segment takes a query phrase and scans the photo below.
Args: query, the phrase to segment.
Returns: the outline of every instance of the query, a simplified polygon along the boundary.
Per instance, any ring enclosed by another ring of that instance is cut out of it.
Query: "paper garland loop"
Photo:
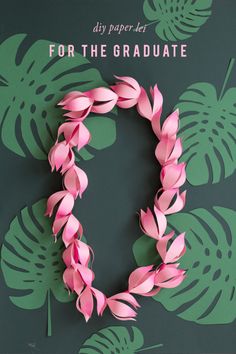
[[[69,291],[75,292],[78,296],[75,307],[84,315],[86,322],[92,316],[95,298],[98,315],[102,315],[107,306],[115,318],[122,320],[134,320],[137,314],[135,310],[140,306],[133,295],[154,296],[163,288],[172,288],[178,286],[185,277],[185,271],[178,268],[180,264],[176,263],[185,252],[185,242],[183,233],[174,238],[174,232],[165,235],[167,224],[166,215],[176,213],[184,207],[185,203],[186,191],[180,193],[179,189],[186,181],[185,163],[178,163],[182,150],[181,138],[177,138],[179,122],[179,111],[175,111],[167,117],[161,126],[160,119],[162,111],[163,97],[156,84],[151,90],[151,102],[143,87],[140,86],[136,80],[130,77],[116,77],[119,81],[109,88],[96,88],[86,92],[73,91],[66,95],[58,105],[69,112],[65,114],[67,121],[59,127],[57,140],[51,149],[48,157],[52,170],[60,171],[63,177],[63,190],[55,193],[48,198],[46,215],[54,216],[52,230],[55,237],[62,231],[62,238],[66,248],[63,254],[63,259],[66,266],[63,276],[64,282]],[[93,255],[91,247],[81,240],[83,232],[82,226],[78,219],[72,214],[75,200],[79,195],[80,199],[88,184],[87,174],[75,164],[75,159],[73,148],[81,149],[90,142],[90,133],[83,122],[90,112],[101,114],[111,111],[116,106],[126,109],[136,106],[140,115],[150,121],[153,131],[159,140],[155,152],[156,157],[161,166],[160,178],[162,186],[155,195],[153,210],[149,209],[140,212],[140,227],[146,235],[156,240],[156,249],[163,262],[159,265],[151,265],[138,268],[131,273],[128,280],[128,290],[108,297],[92,286],[95,276],[90,266]]]

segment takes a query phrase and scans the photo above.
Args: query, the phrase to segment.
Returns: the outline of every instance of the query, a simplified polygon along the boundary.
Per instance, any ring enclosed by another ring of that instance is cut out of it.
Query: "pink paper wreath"
[[[109,88],[96,88],[86,92],[71,92],[58,104],[68,111],[65,115],[69,119],[59,127],[57,140],[51,149],[48,157],[52,170],[60,171],[63,177],[63,190],[53,194],[48,198],[46,215],[54,216],[52,230],[55,237],[62,231],[62,239],[66,248],[63,253],[63,259],[66,266],[63,276],[64,282],[69,291],[77,292],[76,308],[84,315],[86,322],[92,316],[95,297],[97,304],[97,315],[102,315],[105,308],[109,308],[114,317],[120,320],[134,320],[136,316],[136,309],[140,307],[133,295],[152,296],[157,294],[161,288],[172,288],[178,286],[185,277],[185,271],[178,268],[180,264],[176,263],[185,252],[185,242],[183,233],[174,238],[174,231],[164,236],[167,226],[166,215],[176,213],[184,207],[185,203],[186,191],[180,193],[180,188],[186,180],[185,163],[178,163],[182,150],[181,138],[177,138],[179,119],[178,109],[169,115],[161,126],[160,121],[163,99],[157,85],[150,89],[152,100],[151,103],[146,92],[132,77],[117,77],[120,81]],[[81,240],[83,232],[82,226],[78,219],[72,214],[75,199],[79,196],[80,198],[87,187],[88,181],[86,173],[76,165],[73,149],[75,147],[79,150],[90,142],[90,133],[83,122],[90,112],[101,114],[111,111],[115,105],[121,108],[129,108],[136,106],[140,115],[150,121],[153,131],[159,140],[155,152],[156,157],[161,166],[160,178],[162,186],[157,193],[154,200],[153,212],[148,207],[146,212],[141,209],[140,216],[140,226],[146,235],[156,240],[156,249],[162,260],[161,265],[152,265],[140,267],[133,271],[129,277],[127,290],[107,298],[102,292],[92,286],[95,275],[90,266],[93,253],[91,247]]]

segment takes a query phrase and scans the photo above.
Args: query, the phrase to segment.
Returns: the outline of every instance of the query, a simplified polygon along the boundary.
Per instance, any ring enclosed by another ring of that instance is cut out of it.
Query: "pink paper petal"
[[[141,92],[138,101],[137,108],[138,112],[141,116],[150,120],[152,119],[152,109],[150,101],[146,92],[142,86],[141,88]]]
[[[52,230],[55,237],[61,230],[66,223],[69,217],[69,215],[67,215],[65,216],[55,217],[55,219],[53,223]]]
[[[115,74],[115,78],[116,78],[122,82],[122,81],[127,84],[131,87],[137,92],[140,92],[140,86],[137,81],[133,78],[128,76],[116,76]]]
[[[185,241],[185,233],[183,233],[174,239],[174,240],[166,253],[165,259],[163,261],[166,263],[173,263],[179,260],[184,254],[186,250]]]
[[[160,196],[156,195],[155,199],[155,203],[156,207],[166,215],[167,215],[179,212],[181,210],[182,210],[185,205],[186,199],[186,191],[185,191],[180,194],[179,195],[179,190],[178,188],[176,189],[172,189],[164,190],[160,195]]]
[[[59,106],[63,106],[68,102],[77,97],[81,97],[79,96],[83,95],[83,93],[79,91],[74,91],[70,92],[64,96],[64,97],[58,104]]]
[[[49,217],[51,217],[53,212],[56,205],[67,193],[67,191],[60,191],[53,194],[48,198],[47,202],[47,206],[46,213],[45,215],[49,215]]]
[[[165,190],[178,188],[182,186],[185,183],[186,179],[185,163],[181,163],[177,165],[175,164],[167,165],[162,168],[160,177],[162,185]]]
[[[78,232],[81,236],[83,231],[81,225],[77,218],[73,215],[71,214],[68,219],[65,225],[62,236],[63,241],[66,246],[67,247],[76,237],[77,239],[77,234]]]
[[[161,135],[162,137],[166,136],[171,137],[175,137],[177,133],[179,124],[179,110],[177,109],[166,118],[162,126],[161,133]]]
[[[93,104],[93,100],[91,98],[84,96],[80,96],[82,97],[75,98],[71,100],[63,107],[65,110],[74,111],[81,111],[85,110]]]
[[[181,140],[180,138],[176,140],[167,137],[163,137],[156,147],[155,153],[156,157],[161,165],[172,164],[177,163],[177,161],[181,155],[182,153],[182,145]]]
[[[167,220],[164,214],[155,206],[154,207],[154,212],[156,217],[158,228],[158,238],[161,238],[165,231],[167,226]]]
[[[76,304],[78,310],[83,314],[86,321],[87,323],[91,316],[93,311],[94,303],[91,289],[87,286],[81,294],[77,299]]]
[[[89,268],[86,266],[82,266],[84,265],[77,264],[76,268],[79,272],[82,278],[86,285],[91,286],[94,279],[94,272]]]
[[[157,242],[156,247],[158,252],[162,259],[164,263],[166,263],[166,259],[167,249],[167,245],[169,241],[174,235],[174,231],[173,231],[167,235],[164,236]]]
[[[140,267],[133,271],[130,276],[129,279],[129,292],[142,295],[148,293],[153,289],[154,285],[154,277],[155,275],[153,270],[153,272],[149,271],[154,267],[152,266],[147,266],[145,267]]]
[[[147,207],[147,212],[145,212],[142,210],[141,209],[140,216],[140,226],[144,233],[149,236],[155,239],[157,239],[159,235],[158,229],[156,223],[156,221],[150,209],[148,208]]]
[[[91,287],[92,292],[95,298],[96,298],[97,304],[97,313],[98,315],[102,315],[104,310],[105,309],[107,304],[106,301],[106,297],[102,292],[97,289],[93,287]]]
[[[177,269],[176,265],[168,264],[163,264],[160,268],[156,273],[155,280],[155,285],[160,287],[163,288],[172,288],[178,286],[183,280],[185,276],[185,271],[181,270],[182,269]]]
[[[87,187],[88,183],[88,179],[86,174],[83,170],[78,167],[74,165],[65,173],[63,182],[66,189],[76,198],[79,193],[80,198]]]

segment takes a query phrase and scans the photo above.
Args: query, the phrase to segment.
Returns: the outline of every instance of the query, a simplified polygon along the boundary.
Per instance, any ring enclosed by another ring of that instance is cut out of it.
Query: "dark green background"
[[[127,276],[135,265],[132,250],[133,243],[141,234],[135,213],[150,203],[159,184],[158,175],[159,171],[153,153],[156,141],[147,122],[139,118],[134,110],[120,111],[117,117],[117,140],[113,146],[96,154],[96,158],[81,164],[88,174],[90,185],[78,207],[80,218],[85,226],[85,233],[96,254],[95,263],[96,279],[95,286],[104,290],[107,294],[119,291],[125,287]],[[220,90],[230,57],[236,57],[235,35],[236,31],[236,4],[234,0],[215,0],[212,8],[213,12],[207,23],[188,40],[188,58],[147,58],[119,58],[91,59],[92,65],[97,68],[108,83],[113,83],[113,74],[134,76],[146,88],[157,82],[164,95],[164,112],[169,113],[177,102],[180,95],[190,83],[204,81],[211,82]],[[0,40],[17,33],[26,33],[30,35],[30,40],[45,39],[60,43],[97,43],[122,44],[163,43],[156,35],[151,25],[145,34],[128,33],[120,35],[102,36],[92,33],[92,29],[98,20],[107,23],[129,23],[146,22],[142,9],[142,0],[99,0],[50,0],[44,1],[2,0],[0,15]],[[1,274],[1,315],[0,354],[75,354],[88,336],[102,328],[111,325],[120,325],[108,312],[101,318],[92,318],[87,325],[80,314],[76,312],[73,303],[62,304],[55,301],[52,305],[53,337],[46,338],[46,306],[40,310],[28,311],[17,308],[8,300],[9,290],[5,285]],[[150,299],[140,299],[141,308],[138,314],[137,326],[142,330],[147,345],[163,342],[164,347],[147,353],[236,353],[235,323],[224,325],[199,325],[179,319],[175,313],[166,311],[162,305]],[[60,184],[59,179],[49,173],[48,163],[30,158],[22,158],[8,150],[1,144],[0,148],[1,164],[1,208],[0,213],[2,241],[12,219],[25,205],[30,205],[57,189]],[[235,174],[219,184],[194,187],[187,185],[188,195],[186,210],[217,205],[235,209]],[[235,70],[229,84],[236,86]],[[131,323],[120,323],[128,327]]]

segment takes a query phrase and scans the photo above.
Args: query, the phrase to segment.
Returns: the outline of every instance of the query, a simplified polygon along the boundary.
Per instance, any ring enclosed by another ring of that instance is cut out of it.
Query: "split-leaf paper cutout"
[[[201,208],[193,210],[188,213],[181,213],[168,217],[170,229],[175,229],[177,233],[186,231],[186,241],[187,249],[186,253],[180,261],[181,267],[187,269],[187,275],[185,280],[178,288],[165,290],[161,290],[159,294],[155,297],[155,300],[161,302],[168,311],[175,311],[178,316],[186,320],[193,321],[200,324],[218,324],[229,323],[235,320],[236,316],[236,294],[235,290],[236,284],[235,270],[236,262],[236,211],[221,207],[214,207],[210,211]],[[154,261],[150,252],[155,246],[155,242],[146,236],[142,236],[134,245],[133,250],[137,263],[140,265]],[[148,261],[148,253],[150,256]]]
[[[51,335],[51,322],[50,303],[51,293],[60,302],[68,302],[74,299],[73,295],[69,296],[62,280],[62,273],[65,268],[61,255],[64,247],[60,237],[56,243],[51,234],[51,225],[49,219],[44,215],[46,206],[46,200],[42,199],[31,207],[26,207],[22,209],[19,215],[14,218],[5,237],[1,252],[1,266],[4,278],[7,286],[12,289],[10,299],[17,307],[28,310],[41,308],[46,302],[48,307],[48,335]]]
[[[84,123],[89,130],[91,134],[91,140],[88,145],[91,149],[85,148],[81,149],[78,154],[75,150],[75,154],[78,159],[80,157],[86,160],[92,159],[94,155],[92,150],[99,150],[104,149],[110,146],[115,142],[116,138],[116,128],[115,123],[113,119],[109,117],[99,116],[91,116],[92,117],[88,117],[84,122]]]
[[[211,14],[211,10],[212,0],[164,0],[145,0],[143,7],[144,14],[149,21],[153,21],[149,25],[156,24],[155,31],[159,38],[166,41],[173,41],[184,40],[190,37],[199,30],[202,25],[206,22]]]
[[[4,145],[15,153],[23,157],[30,155],[38,159],[43,160],[47,158],[47,153],[55,140],[55,136],[59,124],[64,121],[61,110],[56,105],[67,92],[74,90],[84,91],[100,86],[106,86],[98,70],[92,67],[88,60],[76,52],[74,57],[60,57],[55,54],[49,58],[49,40],[39,40],[31,44],[25,34],[17,34],[7,39],[0,44],[0,94],[1,98],[0,115],[0,136]],[[109,117],[102,117],[98,124],[97,119],[93,118],[87,120],[90,129],[95,132],[96,140],[92,139],[88,150],[81,150],[81,156],[85,159],[91,159],[94,155],[95,151],[111,145],[115,142],[116,134],[114,112]]]
[[[187,162],[187,179],[193,185],[201,185],[209,183],[217,183],[233,174],[236,168],[236,86],[225,91],[225,88],[231,73],[235,60],[231,59],[221,92],[218,97],[216,88],[212,84],[204,82],[196,83],[188,87],[186,91],[180,96],[177,106],[181,113],[181,126],[180,135],[183,139],[183,144],[184,150],[181,160]]]
[[[110,326],[99,331],[95,333],[84,342],[78,354],[111,354],[115,353],[124,354],[134,354],[139,352],[143,352],[150,349],[158,348],[162,346],[162,344],[159,344],[148,347],[143,348],[144,340],[142,332],[136,327],[131,327],[129,332],[128,328],[121,326]]]

